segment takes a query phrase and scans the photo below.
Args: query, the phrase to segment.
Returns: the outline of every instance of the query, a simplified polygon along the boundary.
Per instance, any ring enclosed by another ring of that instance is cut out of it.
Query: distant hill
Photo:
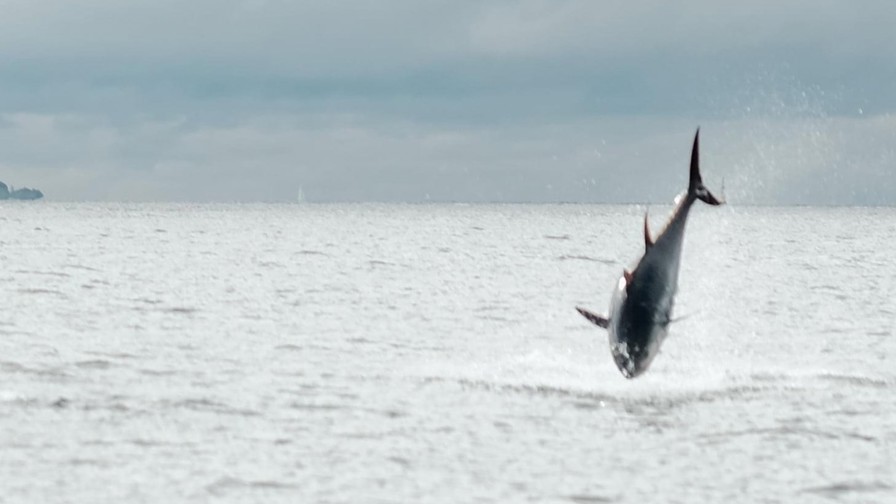
[[[42,198],[43,194],[40,190],[28,188],[12,189],[12,190],[4,183],[0,181],[0,200],[12,199],[25,200],[33,200]]]

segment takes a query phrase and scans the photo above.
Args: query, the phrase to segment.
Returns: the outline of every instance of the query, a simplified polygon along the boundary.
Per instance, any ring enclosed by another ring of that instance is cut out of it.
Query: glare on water
[[[644,376],[625,380],[612,363],[605,334],[574,312],[577,304],[605,311],[615,280],[641,252],[643,207],[564,205],[120,205],[41,203],[2,206],[3,316],[0,320],[0,482],[3,502],[151,502],[192,500],[314,502],[589,502],[800,501],[826,497],[851,502],[890,502],[896,492],[895,354],[896,272],[889,252],[896,220],[893,209],[697,208],[688,222],[674,324],[660,354]],[[655,229],[665,211],[651,208]]]

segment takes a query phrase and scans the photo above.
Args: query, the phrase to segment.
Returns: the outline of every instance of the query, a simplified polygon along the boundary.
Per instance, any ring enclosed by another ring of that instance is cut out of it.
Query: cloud
[[[592,2],[580,0],[503,2],[298,2],[282,0],[211,1],[81,0],[37,2],[7,0],[0,7],[0,167],[8,183],[38,186],[55,199],[216,200],[289,201],[301,186],[310,199],[413,201],[667,201],[681,183],[678,168],[696,124],[704,126],[706,159],[720,161],[707,172],[725,176],[733,198],[752,203],[882,203],[896,200],[890,177],[896,96],[896,69],[889,61],[896,48],[890,33],[896,14],[887,2],[865,3],[861,9],[835,2],[758,2],[728,6],[711,2]],[[862,176],[843,177],[844,165]]]
[[[300,188],[310,201],[435,201],[640,202],[669,203],[684,186],[693,124],[689,119],[662,117],[605,117],[575,122],[515,127],[423,125],[412,122],[373,123],[339,118],[329,121],[291,116],[256,118],[232,125],[194,125],[187,122],[144,122],[135,127],[99,123],[88,117],[12,116],[2,120],[0,149],[6,154],[0,168],[14,185],[38,185],[56,199],[84,199],[154,201],[294,201]],[[729,200],[735,204],[885,204],[892,199],[891,169],[896,158],[892,147],[879,148],[890,141],[896,122],[891,115],[868,119],[793,118],[720,120],[703,123],[702,160],[706,182],[717,189],[724,179]]]
[[[305,102],[333,96],[380,100],[384,95],[439,97],[505,91],[526,97],[546,89],[555,96],[568,92],[601,96],[604,92],[625,102],[619,109],[663,100],[645,100],[639,92],[659,93],[663,99],[684,95],[700,95],[720,86],[727,89],[754,72],[786,65],[797,78],[823,87],[858,86],[857,77],[893,76],[892,65],[884,64],[896,45],[889,33],[896,17],[885,1],[860,9],[835,3],[765,1],[733,6],[701,1],[675,5],[664,2],[525,1],[521,2],[387,2],[192,1],[188,2],[134,0],[128,3],[94,0],[35,2],[8,0],[0,17],[0,51],[10,80],[31,88],[69,87],[77,94],[118,90],[169,99],[176,94],[187,100],[230,96]],[[865,91],[885,93],[892,107],[892,93],[871,84]]]

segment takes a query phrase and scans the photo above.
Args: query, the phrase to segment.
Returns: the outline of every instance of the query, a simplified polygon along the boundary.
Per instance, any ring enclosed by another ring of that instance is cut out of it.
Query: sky
[[[888,0],[715,2],[550,0],[491,1],[351,0],[307,1],[297,0],[0,0],[0,179],[10,185],[40,188],[49,200],[84,201],[292,202],[302,192],[307,201],[667,203],[686,186],[690,142],[700,126],[703,179],[711,188],[723,185],[729,202],[745,204],[896,205],[896,4]]]

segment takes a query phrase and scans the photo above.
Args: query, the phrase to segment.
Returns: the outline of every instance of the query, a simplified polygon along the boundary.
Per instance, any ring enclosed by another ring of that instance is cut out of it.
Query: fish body
[[[646,371],[658,353],[668,333],[677,288],[683,240],[688,215],[694,203],[699,200],[714,206],[724,203],[709,192],[703,185],[699,169],[699,129],[695,136],[692,151],[688,190],[677,198],[678,202],[667,225],[655,240],[651,238],[646,214],[644,224],[645,251],[632,271],[626,270],[616,283],[611,300],[609,315],[604,317],[577,306],[578,311],[586,318],[597,325],[608,330],[610,350],[617,367],[626,378],[633,378]]]

